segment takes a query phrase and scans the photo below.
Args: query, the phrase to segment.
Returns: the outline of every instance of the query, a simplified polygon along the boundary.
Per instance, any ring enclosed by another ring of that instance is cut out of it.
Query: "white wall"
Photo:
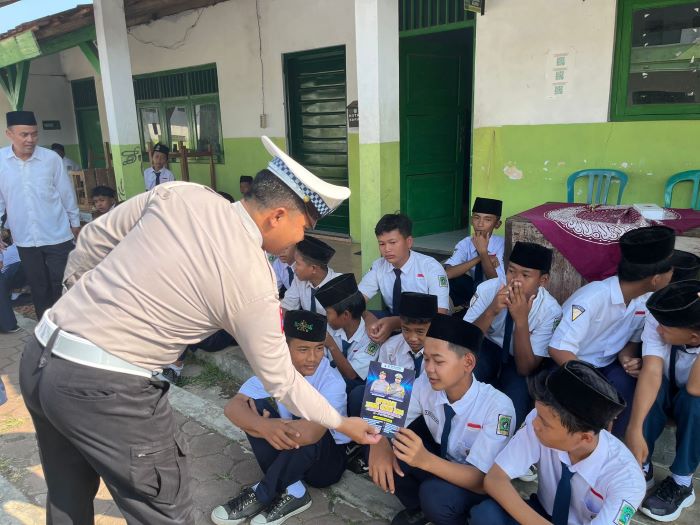
[[[615,32],[615,0],[491,0],[487,3],[485,16],[478,16],[476,35],[474,114],[474,127],[522,124],[607,122]],[[573,65],[568,69],[570,94],[559,99],[549,96],[553,88],[547,75],[550,53],[569,52],[573,54]]]
[[[262,87],[260,67],[258,32],[255,0],[230,0],[211,7],[186,12],[131,29],[129,39],[132,68],[135,75],[211,63],[217,63],[223,134],[226,138],[257,136],[263,134],[285,137],[284,84],[281,54],[291,52],[345,44],[347,61],[348,102],[357,99],[354,21],[354,0],[259,0],[265,82],[264,87],[268,128],[260,129],[259,116],[262,111]],[[93,76],[90,65],[77,48],[61,53],[63,68],[69,80]],[[102,97],[98,79],[98,98]]]
[[[58,55],[52,55],[31,61],[27,90],[23,109],[34,111],[39,125],[39,140],[41,145],[47,147],[54,142],[66,144],[78,144],[70,83],[63,72]],[[0,114],[3,120],[0,126],[4,130],[4,117],[6,112],[11,110],[9,103],[4,93],[0,93]],[[60,120],[61,130],[51,131],[42,129],[42,120]],[[4,145],[9,143],[4,133],[0,138],[0,144]]]

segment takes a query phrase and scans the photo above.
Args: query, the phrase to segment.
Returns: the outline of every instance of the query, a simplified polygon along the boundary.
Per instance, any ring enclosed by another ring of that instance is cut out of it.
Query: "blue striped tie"
[[[561,466],[561,477],[558,483],[553,506],[552,517],[552,523],[555,525],[568,525],[568,520],[569,510],[571,499],[571,479],[573,474],[566,465],[562,461]]]

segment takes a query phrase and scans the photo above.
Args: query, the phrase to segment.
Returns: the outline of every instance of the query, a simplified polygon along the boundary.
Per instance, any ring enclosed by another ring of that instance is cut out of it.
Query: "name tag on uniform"
[[[647,313],[643,310],[638,310],[640,311],[635,311],[635,316],[645,316],[645,313]]]

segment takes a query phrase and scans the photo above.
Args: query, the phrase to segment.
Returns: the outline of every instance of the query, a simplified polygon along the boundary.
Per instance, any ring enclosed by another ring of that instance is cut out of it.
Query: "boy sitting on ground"
[[[472,235],[465,238],[456,245],[453,255],[443,263],[449,280],[450,296],[456,308],[467,306],[477,287],[481,282],[498,277],[505,282],[505,276],[503,263],[505,240],[502,236],[494,235],[493,231],[501,226],[502,201],[495,199],[477,197],[474,202],[471,215]]]
[[[218,525],[236,525],[250,518],[252,525],[279,524],[311,507],[312,500],[303,482],[318,488],[327,487],[337,482],[345,469],[345,445],[349,440],[346,436],[295,416],[268,395],[258,377],[253,377],[244,383],[239,392],[225,407],[225,415],[237,426],[245,431],[256,459],[264,474],[261,481],[251,487],[245,487],[238,496],[212,511],[211,520]],[[346,396],[344,383],[340,375],[324,357],[324,342],[326,335],[326,320],[324,316],[310,312],[297,310],[288,312],[284,320],[284,329],[293,365],[331,404],[341,415],[345,415]]]
[[[511,401],[494,387],[474,380],[473,373],[483,336],[479,328],[462,320],[438,313],[430,324],[424,348],[424,371],[415,382],[406,420],[408,428],[401,428],[390,443],[385,437],[379,443],[370,446],[369,471],[374,482],[384,490],[394,493],[405,507],[392,521],[392,525],[422,525],[428,522],[443,525],[464,525],[472,506],[484,500],[483,480],[498,453],[503,449],[511,435],[514,412]]]
[[[605,430],[625,406],[624,400],[602,374],[591,365],[582,361],[570,361],[553,371],[543,370],[529,380],[536,408],[526,417],[526,422],[496,459],[485,480],[485,489],[491,498],[472,509],[470,523],[487,525],[515,525],[519,523],[552,523],[556,525],[628,525],[645,493],[644,478],[632,455],[622,442]],[[511,480],[526,472],[532,463],[536,465],[539,473],[537,494],[532,494],[527,502],[523,500]]]
[[[700,280],[687,280],[674,283],[653,294],[647,302],[647,308],[651,315],[647,316],[642,337],[643,366],[637,384],[626,440],[628,446],[645,471],[648,488],[653,488],[654,480],[651,459],[655,445],[670,417],[676,424],[676,444],[675,457],[670,467],[671,475],[667,477],[646,497],[640,509],[642,513],[658,521],[668,522],[678,519],[683,509],[692,505],[695,500],[692,477],[700,462],[700,338]]]

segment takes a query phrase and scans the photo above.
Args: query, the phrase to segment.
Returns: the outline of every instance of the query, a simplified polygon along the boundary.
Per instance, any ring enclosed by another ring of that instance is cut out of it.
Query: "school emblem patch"
[[[552,331],[554,332],[559,325],[562,319],[562,316],[557,316],[554,321]]]
[[[572,312],[571,317],[572,315],[572,321],[574,321],[583,314],[586,310],[582,306],[576,305],[572,305]]]
[[[613,523],[616,525],[629,525],[633,516],[637,510],[631,504],[624,500],[623,501],[620,508],[615,518]]]
[[[448,287],[448,281],[447,276],[443,275],[439,276],[438,275],[439,286],[442,287]]]
[[[275,261],[276,257],[275,255],[269,254],[268,256],[268,260],[271,264],[272,263]]]
[[[308,333],[312,331],[313,329],[313,324],[307,322],[303,320],[301,321],[297,321],[293,324],[297,330],[301,332]]]
[[[372,356],[376,355],[378,350],[380,346],[378,343],[372,342],[367,347],[365,351],[368,355]]]
[[[511,427],[512,417],[507,415],[503,415],[499,414],[498,418],[497,433],[499,435],[505,436],[509,436]]]

